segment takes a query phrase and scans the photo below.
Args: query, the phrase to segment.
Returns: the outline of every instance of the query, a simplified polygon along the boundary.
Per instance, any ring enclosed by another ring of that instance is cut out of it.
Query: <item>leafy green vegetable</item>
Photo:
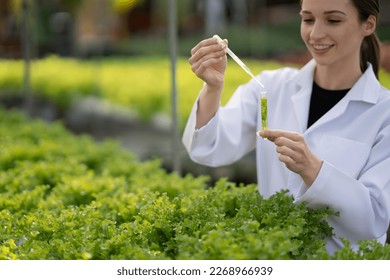
[[[36,120],[25,120],[21,114],[0,110],[0,259],[100,259],[104,260],[111,259],[332,259],[325,251],[324,237],[332,235],[332,230],[325,221],[327,216],[336,214],[329,209],[312,210],[303,204],[295,204],[285,190],[265,199],[259,194],[257,185],[237,185],[224,179],[219,180],[214,186],[208,186],[208,177],[181,176],[164,171],[157,160],[141,162],[131,153],[122,149],[116,142],[108,141],[98,144],[86,136],[74,136],[67,132],[60,123],[49,124]],[[333,258],[364,259],[390,259],[390,248],[371,241],[363,243],[360,252],[353,252],[347,247],[336,254]]]

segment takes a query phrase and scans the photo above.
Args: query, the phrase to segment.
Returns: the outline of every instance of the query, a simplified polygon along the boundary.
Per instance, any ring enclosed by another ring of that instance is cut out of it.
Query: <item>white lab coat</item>
[[[190,156],[195,162],[213,167],[230,164],[256,148],[257,173],[260,193],[266,198],[278,191],[286,188],[294,197],[296,202],[306,201],[311,208],[318,208],[328,206],[341,213],[339,217],[329,217],[328,222],[334,229],[335,236],[327,240],[327,249],[331,254],[342,247],[339,237],[347,238],[355,248],[358,240],[377,239],[380,243],[385,243],[390,214],[390,92],[379,84],[370,66],[344,98],[307,130],[307,124],[315,61],[312,60],[300,70],[293,68],[285,68],[260,73],[258,77],[266,87],[268,94],[268,128],[302,133],[313,153],[324,162],[316,179],[310,188],[306,186],[300,176],[289,170],[278,159],[274,144],[257,136],[256,132],[261,129],[261,116],[259,102],[260,88],[254,80],[238,88],[227,104],[219,109],[213,119],[201,129],[195,129],[197,102],[195,103],[183,135],[183,142]]]

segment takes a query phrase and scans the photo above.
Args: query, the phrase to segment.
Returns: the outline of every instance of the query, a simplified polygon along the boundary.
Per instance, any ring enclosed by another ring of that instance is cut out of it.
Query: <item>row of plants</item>
[[[95,96],[113,104],[118,104],[135,111],[142,120],[149,120],[161,112],[169,114],[170,110],[171,87],[170,82],[170,61],[164,57],[140,57],[110,58],[99,60],[81,60],[51,56],[42,59],[34,60],[31,67],[31,87],[34,95],[52,101],[60,108],[65,110],[73,103],[87,96]],[[183,128],[196,96],[203,84],[192,72],[186,58],[179,58],[177,65],[178,71],[177,75],[179,108],[179,123]],[[17,95],[21,96],[23,87],[23,62],[18,60],[0,60],[0,97],[6,95]],[[229,66],[226,75],[226,81],[222,103],[226,103],[232,92],[241,84],[248,81],[250,77],[234,61],[229,61]],[[283,66],[279,63],[267,61],[249,60],[245,63],[256,73],[266,69],[273,69]],[[382,70],[380,76],[382,83],[390,89],[390,74]]]
[[[87,96],[96,96],[110,103],[122,105],[136,112],[141,120],[150,120],[157,113],[169,113],[171,92],[170,77],[170,64],[169,59],[162,57],[144,57],[110,58],[99,60],[80,60],[69,58],[63,58],[55,56],[51,56],[43,59],[33,60],[31,68],[31,90],[35,96],[47,99],[53,102],[60,108],[64,110],[72,104]],[[179,95],[179,112],[181,123],[185,122],[194,101],[202,85],[199,79],[194,76],[186,59],[182,58],[178,62],[177,84]],[[23,87],[23,62],[19,60],[0,60],[0,96],[6,94],[21,95]],[[227,74],[226,92],[231,92],[241,83],[249,80],[249,76],[232,62]],[[276,68],[279,64],[273,63],[255,63],[254,61],[247,64],[257,71],[261,69]],[[226,94],[224,102],[229,98]]]
[[[236,184],[223,179],[210,186],[208,176],[193,177],[189,174],[182,177],[162,169],[158,160],[139,161],[132,153],[124,150],[116,142],[108,141],[97,143],[87,136],[75,136],[66,131],[60,122],[48,124],[40,120],[27,119],[19,112],[0,110],[0,259],[63,259],[68,260],[91,259],[306,259],[390,259],[390,245],[383,246],[374,241],[361,242],[359,251],[354,252],[347,246],[331,257],[326,253],[323,238],[332,234],[332,230],[325,221],[326,216],[338,214],[328,209],[311,210],[304,204],[294,204],[292,198],[284,190],[265,200],[258,192],[257,185]]]

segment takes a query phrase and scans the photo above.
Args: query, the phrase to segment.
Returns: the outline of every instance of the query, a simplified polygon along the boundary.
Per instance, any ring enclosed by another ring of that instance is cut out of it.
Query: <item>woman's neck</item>
[[[337,69],[332,68],[332,67],[317,65],[315,70],[314,79],[317,84],[321,87],[325,89],[334,90],[338,90],[352,88],[353,86],[362,75],[362,71],[360,70],[360,66],[356,67],[352,67],[344,70],[339,68]]]

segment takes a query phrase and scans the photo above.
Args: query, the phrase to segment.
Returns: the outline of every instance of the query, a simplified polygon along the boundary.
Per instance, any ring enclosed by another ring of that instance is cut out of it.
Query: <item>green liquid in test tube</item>
[[[267,119],[267,99],[266,92],[262,91],[261,93],[260,100],[260,106],[262,125],[262,130],[266,130],[268,128]]]
[[[259,81],[245,64],[228,48],[227,47],[226,51],[237,64],[246,72],[261,86],[262,90],[260,96],[260,106],[262,125],[262,130],[263,130],[267,129],[268,125],[267,124],[267,93],[266,93],[264,85]],[[214,35],[213,38],[215,38],[219,40],[219,41],[223,41],[218,35]]]

